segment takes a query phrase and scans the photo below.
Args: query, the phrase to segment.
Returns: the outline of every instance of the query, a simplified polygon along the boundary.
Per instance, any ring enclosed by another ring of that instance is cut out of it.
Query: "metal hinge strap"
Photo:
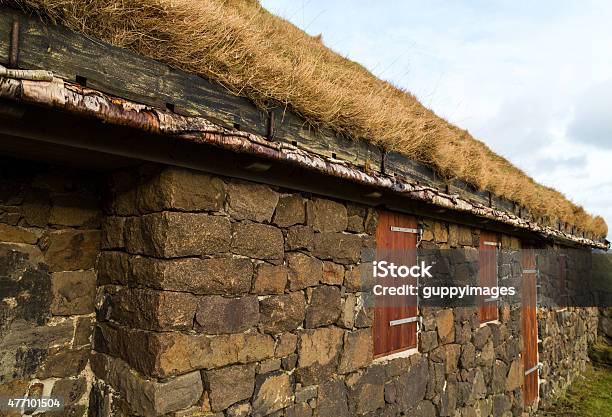
[[[420,317],[418,316],[413,316],[415,317],[401,318],[403,319],[391,320],[389,323],[390,326],[394,326],[415,322],[420,321]]]
[[[408,228],[395,226],[391,226],[390,230],[394,232],[409,233],[420,234],[420,229],[412,228]]]

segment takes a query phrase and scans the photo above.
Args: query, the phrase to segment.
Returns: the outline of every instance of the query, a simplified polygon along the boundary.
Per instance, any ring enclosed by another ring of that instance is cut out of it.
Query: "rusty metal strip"
[[[105,122],[170,136],[183,140],[207,144],[239,153],[244,153],[269,159],[293,163],[307,169],[364,185],[385,189],[412,199],[480,217],[486,218],[550,238],[570,241],[582,245],[604,249],[608,249],[608,244],[575,235],[522,218],[514,214],[463,199],[459,196],[447,193],[437,189],[419,184],[409,178],[364,171],[345,162],[312,154],[295,146],[268,141],[267,138],[242,131],[225,129],[201,117],[187,117],[105,94],[95,90],[72,84],[56,79],[52,82],[0,78],[0,97],[55,108],[60,108],[75,114],[92,117]]]

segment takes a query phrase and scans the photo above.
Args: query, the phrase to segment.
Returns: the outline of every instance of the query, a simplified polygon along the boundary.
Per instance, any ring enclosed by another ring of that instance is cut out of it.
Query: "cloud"
[[[585,143],[608,148],[612,148],[612,79],[607,81],[591,86],[577,98],[574,111],[575,113],[574,119],[569,126],[568,134],[573,140]]]

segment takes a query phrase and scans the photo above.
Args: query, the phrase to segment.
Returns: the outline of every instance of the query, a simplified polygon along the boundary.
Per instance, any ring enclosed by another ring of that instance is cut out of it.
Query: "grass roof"
[[[607,234],[607,226],[602,217],[589,215],[583,208],[574,204],[556,190],[539,184],[507,160],[491,151],[485,144],[425,108],[412,94],[377,78],[360,65],[341,56],[324,46],[320,39],[310,36],[287,21],[269,13],[255,0],[0,0],[0,4],[22,7],[74,30],[218,82],[234,93],[248,97],[262,107],[269,98],[279,101],[314,125],[328,127],[351,138],[361,138],[431,166],[449,179],[456,177],[527,207],[534,213],[571,224],[602,237]]]

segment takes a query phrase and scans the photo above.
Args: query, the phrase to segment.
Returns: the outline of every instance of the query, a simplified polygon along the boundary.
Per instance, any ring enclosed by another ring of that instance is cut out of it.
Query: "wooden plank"
[[[490,288],[497,287],[498,283],[497,270],[497,248],[498,236],[494,233],[486,231],[481,231],[480,235],[479,256],[479,278],[480,286]],[[480,323],[484,323],[498,319],[498,305],[497,301],[484,301],[492,296],[479,296],[478,298]]]
[[[489,192],[480,190],[473,185],[464,181],[456,179],[449,184],[449,192],[452,194],[457,194],[461,196],[461,197],[470,201],[479,203],[484,205],[489,206]]]
[[[522,325],[523,347],[522,358],[523,356],[523,369],[527,370],[531,369],[538,364],[537,325],[536,282],[537,274],[531,272],[527,273],[523,273],[522,282]],[[523,397],[525,406],[531,405],[538,396],[539,386],[539,378],[537,370],[524,376]],[[522,267],[524,271],[531,271],[537,269],[535,250],[525,245],[522,251]]]
[[[279,115],[274,118],[279,122],[273,140],[289,143],[316,154],[341,160],[363,167],[375,172],[380,172],[383,155],[381,148],[362,140],[355,140],[337,135],[329,129],[316,129],[311,126],[302,118],[292,113],[279,108],[274,110]]]
[[[380,357],[411,348],[416,347],[417,339],[417,322],[412,322],[391,326],[391,321],[417,316],[417,301],[416,296],[377,296],[375,302],[373,329],[374,349],[374,357]],[[380,210],[376,234],[376,260],[393,262],[397,265],[414,265],[416,261],[416,234],[412,233],[395,232],[390,229],[396,227],[412,229],[417,227],[416,219],[411,216]],[[398,278],[377,278],[375,283],[383,285],[398,286]],[[416,285],[416,279],[401,279],[402,283]]]
[[[384,172],[390,175],[397,175],[409,178],[417,181],[421,184],[439,188],[444,187],[444,185],[436,176],[435,172],[432,168],[414,161],[396,152],[387,152],[384,157]]]

